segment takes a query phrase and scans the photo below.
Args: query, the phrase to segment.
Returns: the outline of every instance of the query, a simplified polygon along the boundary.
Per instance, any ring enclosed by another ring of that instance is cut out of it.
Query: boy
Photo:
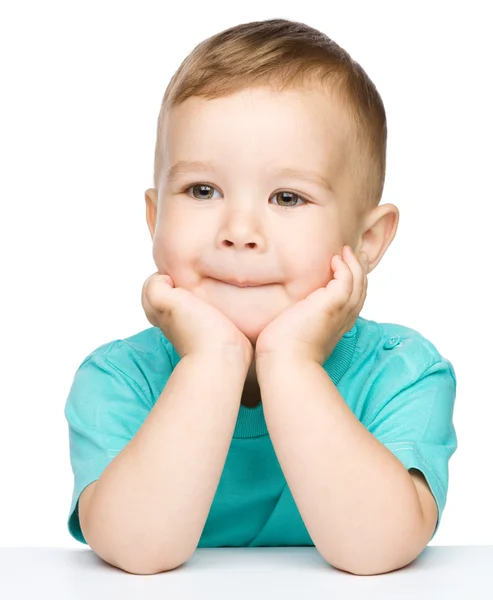
[[[240,546],[315,546],[330,565],[354,574],[384,573],[406,565],[416,558],[438,530],[448,490],[448,461],[458,445],[452,420],[456,388],[455,370],[428,340],[409,327],[366,320],[359,315],[366,296],[367,274],[375,268],[395,236],[399,214],[394,204],[379,205],[385,176],[386,122],[384,106],[375,87],[361,67],[327,36],[301,23],[277,19],[234,26],[199,44],[181,65],[166,90],[158,122],[153,189],[146,190],[146,218],[153,241],[153,255],[158,271],[143,283],[142,304],[152,328],[96,348],[77,369],[66,405],[74,483],[68,525],[70,533],[109,563],[132,573],[158,573],[185,563],[197,547]]]

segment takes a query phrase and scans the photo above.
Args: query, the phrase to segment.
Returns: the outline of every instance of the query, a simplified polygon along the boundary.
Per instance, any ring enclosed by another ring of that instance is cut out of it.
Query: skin
[[[343,106],[325,89],[319,87],[278,91],[264,86],[246,89],[229,96],[208,100],[198,97],[189,98],[167,114],[163,127],[164,151],[158,186],[145,191],[147,224],[153,241],[153,257],[159,272],[170,274],[176,286],[185,288],[218,308],[239,328],[254,346],[261,331],[286,308],[292,306],[318,288],[325,287],[334,275],[331,266],[332,256],[342,253],[344,244],[348,244],[358,258],[366,253],[365,268],[367,274],[376,267],[395,236],[400,213],[394,204],[385,204],[369,209],[358,218],[351,195],[354,189],[348,162],[351,152],[348,120]],[[329,180],[331,191],[291,176],[275,174],[273,170],[287,167],[314,171]],[[167,177],[168,169],[180,160],[213,162],[217,170],[184,172],[171,182]],[[254,360],[246,378],[242,401],[247,406],[254,406],[261,400]],[[237,277],[270,284],[254,287],[238,287],[223,280]]]

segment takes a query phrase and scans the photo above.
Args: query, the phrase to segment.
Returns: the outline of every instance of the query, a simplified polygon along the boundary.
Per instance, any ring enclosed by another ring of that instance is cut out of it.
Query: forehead
[[[340,177],[349,156],[348,145],[350,138],[347,111],[334,93],[328,92],[320,87],[296,88],[280,91],[263,86],[243,90],[231,95],[209,100],[198,96],[191,97],[169,110],[163,122],[163,166],[166,171],[182,161],[206,161],[229,164],[240,161],[244,168],[256,166],[274,167],[278,170],[295,169],[314,172],[331,178],[333,182]]]
[[[222,121],[228,125],[223,128],[215,130],[219,133],[240,131],[245,133],[252,132],[250,137],[265,133],[295,133],[299,138],[305,132],[309,134],[317,133],[329,135],[327,142],[340,143],[346,139],[348,132],[348,112],[334,92],[325,91],[320,86],[316,88],[296,88],[279,91],[265,85],[241,90],[233,94],[212,99],[194,96],[188,98],[180,104],[167,111],[162,132],[171,138],[176,129],[190,129],[199,125],[206,128],[219,126]]]

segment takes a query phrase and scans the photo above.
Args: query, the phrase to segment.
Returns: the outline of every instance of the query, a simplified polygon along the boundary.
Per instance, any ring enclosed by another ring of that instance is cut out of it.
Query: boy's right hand
[[[157,272],[146,279],[143,285],[141,301],[148,320],[153,325],[160,328],[163,334],[173,345],[181,358],[189,354],[209,354],[218,351],[238,351],[238,356],[245,360],[248,368],[252,362],[254,355],[254,350],[251,342],[236,326],[231,320],[215,307],[183,288],[175,288],[171,276]]]

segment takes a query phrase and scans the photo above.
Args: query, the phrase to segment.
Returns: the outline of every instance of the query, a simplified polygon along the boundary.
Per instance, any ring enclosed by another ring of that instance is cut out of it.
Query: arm
[[[286,355],[283,360],[274,358],[257,362],[257,371],[266,421],[279,462],[307,528],[319,552],[332,566],[358,574],[372,574],[386,572],[405,566],[417,557],[431,538],[436,521],[431,494],[419,479],[419,493],[413,478],[399,460],[365,428],[352,412],[321,365],[313,362],[298,362],[295,368],[286,368]],[[426,510],[422,511],[421,498],[426,498]]]
[[[220,479],[234,430],[248,367],[238,355],[212,353],[208,355],[185,355],[173,371],[165,387],[145,421],[132,439],[107,467],[89,493],[80,516],[84,535],[91,548],[104,560],[122,569],[135,573],[150,574],[175,568],[187,560],[195,551]]]

